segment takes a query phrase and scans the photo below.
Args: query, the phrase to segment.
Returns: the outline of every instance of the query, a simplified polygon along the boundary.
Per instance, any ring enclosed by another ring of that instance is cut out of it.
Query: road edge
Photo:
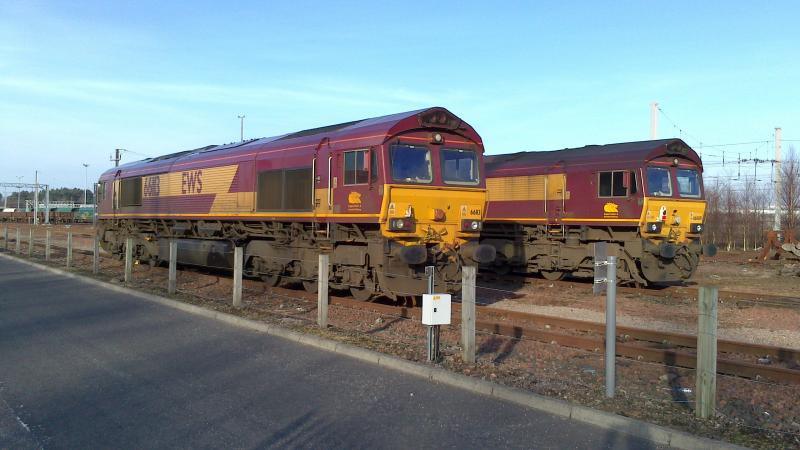
[[[88,284],[135,297],[196,315],[267,334],[323,350],[339,354],[387,368],[447,385],[548,413],[560,417],[645,439],[656,444],[685,449],[742,449],[746,447],[699,436],[611,413],[573,404],[519,389],[455,373],[442,368],[434,367],[313,335],[292,331],[282,327],[237,316],[103,281],[80,274],[53,267],[12,255],[6,252],[0,252],[0,256],[18,262],[65,277],[77,279]]]

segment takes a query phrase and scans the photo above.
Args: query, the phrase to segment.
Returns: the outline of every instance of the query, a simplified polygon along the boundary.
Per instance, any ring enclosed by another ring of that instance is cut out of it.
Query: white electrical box
[[[422,317],[422,323],[425,325],[446,325],[451,323],[451,294],[423,294]]]

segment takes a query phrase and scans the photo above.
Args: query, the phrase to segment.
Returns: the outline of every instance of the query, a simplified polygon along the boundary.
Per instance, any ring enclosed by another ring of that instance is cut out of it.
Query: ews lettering
[[[197,194],[202,193],[202,170],[196,170],[194,171],[182,172],[181,191],[182,194]]]

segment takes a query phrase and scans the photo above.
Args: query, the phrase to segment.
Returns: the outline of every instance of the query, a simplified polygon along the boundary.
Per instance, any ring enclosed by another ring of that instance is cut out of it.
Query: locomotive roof
[[[631,142],[600,145],[588,145],[583,147],[546,151],[528,151],[506,154],[485,156],[486,172],[490,176],[497,172],[532,167],[548,167],[559,165],[607,163],[611,161],[628,162],[635,161],[646,162],[664,156],[681,156],[689,159],[702,168],[702,163],[696,152],[682,140],[677,138]]]
[[[471,126],[443,107],[431,107],[422,109],[308,129],[286,134],[220,145],[211,145],[190,150],[186,150],[125,164],[108,170],[103,175],[112,175],[121,169],[123,177],[128,175],[153,173],[179,160],[196,160],[200,162],[207,153],[216,158],[241,153],[257,153],[268,150],[293,149],[318,146],[324,141],[329,145],[335,146],[337,142],[348,142],[359,141],[359,145],[377,145],[397,134],[402,132],[425,127],[455,132],[481,144],[481,138]]]

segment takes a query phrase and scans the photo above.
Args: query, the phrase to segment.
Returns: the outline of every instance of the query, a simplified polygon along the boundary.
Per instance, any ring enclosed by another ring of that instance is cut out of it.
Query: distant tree
[[[780,203],[782,207],[782,228],[786,230],[794,230],[795,233],[800,232],[800,158],[792,145],[790,148],[786,158],[781,162],[781,188],[778,194]]]

